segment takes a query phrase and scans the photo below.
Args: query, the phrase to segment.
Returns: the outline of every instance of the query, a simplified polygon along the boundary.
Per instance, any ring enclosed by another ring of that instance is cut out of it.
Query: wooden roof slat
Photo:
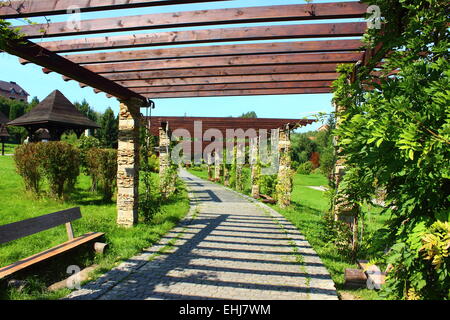
[[[206,91],[186,92],[164,93],[158,93],[142,94],[151,99],[176,98],[201,97],[208,97],[231,96],[241,96],[264,95],[276,95],[299,94],[312,94],[327,93],[331,93],[331,88],[303,88],[297,89],[264,89],[260,90],[256,89],[246,90],[239,90],[217,91]]]
[[[208,29],[166,32],[102,37],[82,38],[44,42],[40,42],[40,45],[54,52],[76,52],[94,50],[126,48],[134,48],[138,47],[205,43],[214,42],[239,41],[260,40],[287,39],[319,38],[324,37],[341,37],[362,36],[367,28],[367,24],[363,22],[350,22],[346,23],[327,23],[295,25],[277,25],[268,27],[264,26],[252,27]]]
[[[82,20],[79,29],[70,28],[66,22],[47,23],[21,26],[21,31],[29,38],[53,37],[99,33],[121,32],[126,31],[201,26],[228,24],[308,20],[358,18],[364,17],[368,6],[364,3],[354,2],[326,3],[268,6],[189,11],[170,13],[163,13],[98,19]]]
[[[319,63],[348,63],[355,62],[361,59],[363,53],[334,53],[312,54],[298,54],[295,53],[291,54],[258,55],[250,56],[233,56],[209,58],[196,58],[174,59],[157,60],[130,62],[95,64],[82,65],[93,72],[101,74],[141,70],[158,70],[169,69],[192,68],[217,67],[255,65],[286,64],[291,64],[306,63],[310,64]]]
[[[53,71],[66,76],[72,79],[83,83],[100,90],[122,100],[138,99],[146,103],[146,98],[106,78],[64,58],[32,42],[25,39],[21,39],[19,40],[10,40],[6,41],[2,49],[7,52],[49,69]]]
[[[140,80],[153,79],[168,79],[175,78],[204,77],[226,76],[239,75],[263,75],[286,74],[323,73],[333,73],[336,71],[337,63],[324,63],[322,64],[301,64],[249,66],[210,67],[206,68],[184,69],[157,70],[153,71],[120,72],[109,74],[104,74],[103,76],[108,79],[116,81]],[[71,79],[65,78],[66,81]]]
[[[270,82],[314,81],[328,81],[337,79],[339,73],[312,73],[310,74],[302,74],[258,75],[236,76],[210,77],[183,78],[163,79],[134,80],[130,81],[118,81],[117,83],[121,85],[134,88],[139,87],[166,86],[198,85],[217,84],[247,83]]]
[[[360,40],[329,40],[327,41],[309,41],[287,42],[262,43],[208,46],[192,47],[182,47],[159,49],[136,50],[126,51],[77,54],[63,55],[66,58],[76,63],[84,64],[93,63],[100,63],[164,59],[220,56],[235,55],[268,54],[295,53],[307,53],[309,52],[320,53],[324,52],[357,51],[364,45]]]
[[[66,14],[69,7],[75,4],[80,10],[80,12],[90,12],[108,10],[124,9],[135,8],[183,4],[227,1],[229,0],[77,0],[76,2],[72,0],[21,0],[19,1],[10,1],[4,6],[0,7],[0,19],[17,18]]]
[[[331,87],[332,81],[313,81],[291,82],[288,81],[284,82],[248,83],[221,84],[199,85],[171,86],[160,86],[140,88],[133,89],[132,90],[141,94],[154,93],[174,92],[197,91],[217,91],[221,90],[225,91],[230,90],[265,89],[275,89],[298,88],[326,88]]]

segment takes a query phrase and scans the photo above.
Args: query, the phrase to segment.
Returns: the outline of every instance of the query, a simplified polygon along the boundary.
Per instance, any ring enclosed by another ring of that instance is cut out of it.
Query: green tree
[[[101,142],[104,147],[108,148],[112,148],[116,149],[118,145],[118,117],[115,116],[113,111],[109,106],[100,119],[100,124],[101,128],[97,130],[98,134],[98,138]]]
[[[311,157],[312,153],[317,151],[317,143],[309,137],[314,137],[316,133],[314,132],[307,132],[305,133],[293,133],[291,136],[291,159],[299,164],[305,163],[305,162],[309,161],[310,157]]]
[[[249,112],[244,113],[239,117],[242,118],[258,118],[256,113],[255,111],[251,111]]]
[[[25,112],[26,113],[27,113],[33,109],[34,107],[40,103],[40,101],[37,96],[34,96],[30,103],[29,102],[27,107],[26,105]]]
[[[95,122],[98,122],[99,118],[99,113],[94,110],[84,98],[81,103],[79,102],[75,102],[74,105],[79,111],[83,113],[86,117]]]
[[[379,6],[387,23],[382,31],[373,29],[365,37],[367,44],[372,47],[380,42],[384,46],[380,52],[386,55],[381,71],[382,77],[375,79],[368,68],[360,69],[354,82],[350,84],[347,80],[352,73],[352,66],[340,66],[341,77],[334,83],[336,104],[346,107],[346,111],[340,114],[342,121],[335,133],[339,138],[339,146],[346,161],[347,171],[340,189],[351,200],[359,203],[370,201],[379,187],[386,191],[386,200],[391,216],[386,227],[377,237],[386,236],[388,254],[380,253],[378,259],[392,265],[383,294],[390,299],[450,299],[450,259],[448,250],[450,234],[448,224],[450,217],[450,81],[448,12],[449,2],[442,0],[423,1],[419,0],[399,1],[371,0],[370,4]],[[361,83],[370,84],[376,90],[368,90]]]

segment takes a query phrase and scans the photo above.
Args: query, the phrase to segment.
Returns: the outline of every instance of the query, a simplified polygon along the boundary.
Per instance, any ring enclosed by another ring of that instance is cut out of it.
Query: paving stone
[[[182,170],[180,176],[187,184],[193,206],[185,219],[156,245],[143,251],[143,253],[128,260],[95,281],[87,284],[79,290],[73,292],[65,299],[99,299],[103,300],[116,299],[148,300],[171,299],[219,299],[260,300],[287,299],[292,300],[315,299],[338,299],[335,286],[321,260],[303,236],[288,220],[271,208],[251,198],[219,185],[200,179]],[[151,256],[165,246],[171,239],[177,239],[172,251],[153,257],[153,261],[147,261]],[[297,263],[293,254],[292,241],[296,245],[304,260],[303,266]]]

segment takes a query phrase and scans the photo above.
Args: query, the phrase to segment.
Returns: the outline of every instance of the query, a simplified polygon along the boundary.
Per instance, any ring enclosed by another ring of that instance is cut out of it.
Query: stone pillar
[[[343,194],[340,190],[339,186],[345,174],[346,170],[345,163],[345,159],[342,153],[342,148],[338,148],[337,145],[340,137],[335,136],[334,140],[336,156],[336,161],[333,174],[334,174],[335,194],[333,201],[333,209],[334,216],[336,221],[343,221],[349,224],[351,228],[355,230],[357,222],[357,218],[359,211],[359,206],[348,199],[348,195]],[[338,128],[342,122],[342,118],[340,116],[344,111],[345,113],[346,108],[335,104],[336,118],[336,128]]]
[[[243,185],[242,172],[245,159],[245,143],[242,147],[239,143],[236,146],[236,151],[235,155],[236,159],[236,191],[241,192],[243,191]]]
[[[216,149],[214,157],[214,179],[217,183],[218,182],[221,180],[221,174],[222,158],[220,152],[219,153]]]
[[[173,177],[171,173],[170,144],[170,140],[169,127],[168,123],[162,123],[159,129],[159,167],[160,187],[160,191],[162,195],[163,199],[166,199],[173,193],[174,189],[175,177]]]
[[[118,148],[117,197],[117,208],[118,212],[117,219],[117,224],[126,227],[132,227],[138,220],[139,174],[139,137],[140,115],[140,108],[143,101],[135,100],[120,102],[119,121]]]
[[[251,173],[251,184],[252,182],[251,196],[256,199],[260,198],[260,174],[261,174],[260,170],[259,155],[258,157],[259,149],[259,137],[256,137],[252,139],[250,146],[250,151]]]
[[[206,161],[207,165],[208,180],[211,181],[213,180],[213,174],[212,161],[212,157],[211,153],[208,153]]]
[[[229,187],[230,185],[230,164],[228,163],[229,161],[228,149],[226,149],[224,150],[223,159],[223,176],[224,182],[223,180],[224,186]]]
[[[170,139],[168,129],[168,123],[163,123],[161,127],[159,127],[159,172],[160,178],[162,178],[170,166],[170,154],[169,150],[170,144]]]
[[[277,182],[276,189],[277,199],[278,205],[282,208],[288,207],[291,203],[292,182],[292,178],[291,159],[289,154],[290,148],[290,133],[289,128],[287,125],[286,127],[278,130],[279,134],[278,150],[279,154],[279,164]]]

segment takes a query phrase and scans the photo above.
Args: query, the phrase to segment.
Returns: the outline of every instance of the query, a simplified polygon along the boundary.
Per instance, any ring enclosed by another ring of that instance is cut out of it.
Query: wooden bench
[[[96,232],[87,233],[79,237],[74,238],[72,226],[71,222],[81,218],[80,208],[74,208],[65,210],[5,225],[0,226],[0,244],[6,243],[18,239],[65,224],[68,237],[68,241],[49,249],[16,262],[8,266],[0,268],[0,279],[4,278],[12,274],[36,264],[66,252],[79,246],[98,239],[104,235],[104,233]],[[100,244],[100,248],[105,246]]]

